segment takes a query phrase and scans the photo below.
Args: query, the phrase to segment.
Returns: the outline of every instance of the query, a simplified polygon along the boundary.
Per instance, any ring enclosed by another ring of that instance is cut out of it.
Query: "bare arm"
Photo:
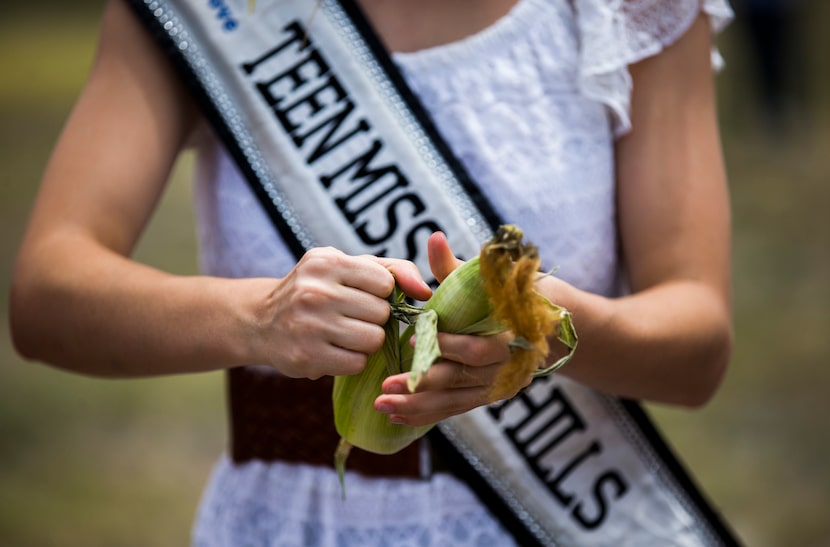
[[[716,389],[728,363],[732,340],[730,297],[730,247],[729,204],[716,118],[710,59],[710,31],[702,16],[679,41],[663,53],[630,67],[634,82],[632,111],[634,131],[618,141],[617,150],[618,210],[622,251],[632,293],[623,298],[606,298],[581,291],[552,276],[539,282],[539,291],[572,312],[580,340],[575,357],[560,372],[604,392],[625,397],[692,406],[705,403]],[[388,378],[376,405],[396,421],[416,425],[430,423],[487,403],[487,390],[507,352],[504,337],[473,337],[441,334],[440,343],[445,360],[429,371],[420,393],[405,395],[405,376]],[[437,279],[442,279],[458,264],[443,236],[431,240],[431,263]]]
[[[617,143],[618,212],[622,251],[632,294],[624,298],[609,300],[589,296],[550,279],[547,289],[551,297],[572,308],[581,336],[578,358],[562,372],[604,391],[624,396],[685,405],[701,405],[714,393],[727,366],[732,340],[730,293],[730,218],[728,192],[719,139],[710,58],[711,39],[708,22],[701,16],[684,36],[665,52],[631,67],[634,86],[632,113],[634,130]]]
[[[19,352],[28,357],[82,373],[110,376],[130,376],[202,371],[248,364],[270,364],[288,375],[316,377],[324,374],[357,372],[383,339],[382,325],[389,313],[384,298],[395,284],[390,268],[410,293],[422,299],[430,294],[412,265],[400,262],[348,256],[333,249],[312,250],[285,279],[230,279],[174,276],[128,259],[160,196],[173,165],[195,121],[197,115],[166,60],[121,1],[109,1],[104,15],[101,42],[91,76],[58,142],[48,166],[16,264],[10,306],[13,340]]]

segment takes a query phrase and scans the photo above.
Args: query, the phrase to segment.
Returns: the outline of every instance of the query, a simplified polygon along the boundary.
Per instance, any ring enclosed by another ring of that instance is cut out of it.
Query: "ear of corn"
[[[437,338],[438,331],[456,334],[485,335],[494,334],[505,331],[503,326],[491,316],[492,309],[491,304],[481,282],[479,270],[479,257],[474,257],[451,273],[437,289],[423,307],[424,312],[418,316],[413,329],[412,325],[404,332],[403,339],[408,341],[414,332],[416,341],[411,360],[411,366],[404,362],[404,371],[409,370],[408,387],[410,392],[414,392],[423,376],[440,356]],[[408,356],[405,349],[404,356]]]
[[[386,336],[383,348],[369,357],[366,367],[359,375],[335,377],[333,393],[335,423],[339,436],[350,444],[380,454],[392,454],[402,449],[426,432],[418,428],[391,423],[386,415],[376,412],[372,403],[381,393],[381,385],[388,376],[408,371],[403,366],[399,320],[392,316],[385,326]],[[403,302],[404,294],[396,287],[389,299],[393,307]],[[409,311],[407,316],[418,315],[421,310],[414,308],[417,312]]]
[[[407,339],[400,336],[400,321],[414,323],[414,318],[422,313],[421,309],[405,304],[403,292],[396,286],[389,298],[393,313],[385,327],[385,341],[381,349],[370,356],[363,371],[356,375],[335,377],[333,391],[334,413],[336,429],[341,438],[335,454],[335,465],[342,484],[344,479],[345,463],[352,446],[380,454],[392,454],[404,448],[425,434],[433,426],[415,427],[391,423],[387,416],[374,410],[373,402],[381,393],[381,384],[389,376],[408,371],[403,365],[402,349],[407,351],[407,363],[411,362],[411,348]]]
[[[492,402],[510,396],[526,384],[531,376],[551,373],[566,363],[571,357],[577,345],[577,338],[569,311],[555,305],[534,290],[534,283],[540,277],[538,253],[532,245],[522,243],[522,232],[514,226],[503,226],[483,248],[481,254],[455,269],[438,287],[421,309],[406,304],[402,293],[397,287],[390,297],[392,313],[386,327],[386,340],[382,349],[371,356],[365,369],[359,375],[336,377],[333,397],[336,428],[342,438],[334,460],[342,482],[347,455],[352,445],[381,455],[397,452],[428,432],[432,426],[413,427],[389,423],[388,417],[374,410],[374,401],[381,393],[381,383],[390,375],[409,371],[408,388],[413,393],[433,363],[440,358],[437,336],[438,332],[478,335],[490,335],[510,330],[516,336],[510,344],[511,354],[509,362],[502,366],[490,394]],[[552,335],[568,349],[567,354],[548,367],[540,369],[549,351],[548,340]],[[400,321],[410,325],[400,334]],[[408,343],[414,333],[415,348]]]

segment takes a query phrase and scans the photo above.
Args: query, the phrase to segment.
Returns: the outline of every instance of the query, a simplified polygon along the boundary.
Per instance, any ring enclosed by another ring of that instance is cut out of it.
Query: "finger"
[[[459,363],[447,361],[439,361],[432,365],[427,374],[422,377],[415,392],[448,390],[462,388],[491,386],[501,367],[497,364],[479,367],[470,367]],[[382,384],[382,392],[386,394],[403,394],[408,393],[407,381],[408,373],[388,377]]]
[[[376,296],[360,290],[349,287],[343,287],[334,299],[333,307],[333,311],[345,317],[362,321],[376,325],[384,325],[387,321],[390,315],[391,311],[389,303],[385,298]]]
[[[368,358],[365,352],[349,350],[335,345],[329,345],[319,356],[317,360],[310,370],[311,374],[305,374],[311,379],[318,379],[323,376],[347,376],[357,374],[363,371],[367,363]]]
[[[384,299],[392,292],[395,281],[392,273],[376,261],[363,256],[359,257],[348,255],[332,247],[313,248],[305,253],[295,269],[301,277],[306,278],[319,279],[354,288]]]
[[[432,294],[432,291],[423,278],[416,265],[410,261],[398,259],[394,259],[378,257],[370,257],[392,273],[401,289],[408,296],[414,299],[424,301],[429,299]]]
[[[332,345],[348,350],[361,353],[368,356],[381,348],[385,340],[385,332],[382,326],[348,318],[344,318],[336,322],[323,338]]]
[[[395,284],[395,278],[389,270],[371,257],[365,256],[352,256],[344,255],[330,267],[337,268],[336,273],[341,284],[366,292],[377,297],[385,299],[391,294]]]
[[[455,362],[442,361],[433,365],[428,372],[421,380],[416,392],[451,390],[473,387],[486,387],[492,385],[500,369],[501,364],[474,367]]]
[[[349,350],[318,339],[314,344],[308,344],[303,342],[286,346],[285,351],[279,353],[278,358],[272,364],[285,375],[292,378],[308,378],[314,380],[327,375],[351,375],[359,373],[364,369],[367,362],[367,355],[361,352]]]
[[[441,282],[454,270],[464,262],[455,257],[450,247],[448,240],[443,232],[435,232],[430,237],[428,241],[428,256],[431,270],[436,279]]]
[[[296,326],[311,322],[318,329],[325,330],[325,325],[343,316],[379,325],[385,324],[390,314],[390,307],[387,300],[358,289],[325,279],[307,278],[295,280],[288,293],[285,309],[290,313],[292,324]]]
[[[486,366],[507,361],[510,356],[509,343],[513,336],[509,333],[504,333],[488,336],[459,335],[446,333],[439,333],[438,340],[442,358],[449,361],[453,361],[474,367],[481,366]]]
[[[487,389],[477,387],[453,390],[435,391],[405,395],[380,395],[375,401],[375,409],[379,412],[387,414],[398,423],[416,426],[431,424],[451,416],[460,414],[488,403]]]
[[[275,359],[300,364],[304,363],[323,362],[332,357],[323,353],[329,350],[329,346],[362,354],[364,358],[381,348],[386,338],[385,328],[381,325],[333,313],[325,314],[305,313],[295,315],[287,319],[287,323],[278,328],[275,334],[281,342],[277,346],[281,355],[274,355]]]

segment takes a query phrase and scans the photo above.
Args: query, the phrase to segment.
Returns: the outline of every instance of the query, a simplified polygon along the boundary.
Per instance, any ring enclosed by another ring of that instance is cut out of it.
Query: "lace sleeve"
[[[628,69],[628,65],[658,53],[678,39],[692,24],[702,9],[708,16],[714,33],[720,32],[732,19],[733,13],[726,0],[575,0],[581,45],[579,79],[579,85],[582,93],[607,105],[612,114],[614,131],[617,138],[630,131],[631,123],[629,111],[632,83]],[[723,62],[713,45],[713,67],[718,70]]]

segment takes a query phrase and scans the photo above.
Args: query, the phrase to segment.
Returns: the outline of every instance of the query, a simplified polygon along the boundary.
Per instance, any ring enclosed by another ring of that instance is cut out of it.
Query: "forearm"
[[[604,392],[624,397],[691,406],[697,406],[706,402],[715,391],[725,370],[731,352],[732,334],[729,305],[717,290],[704,283],[692,280],[669,281],[635,294],[620,298],[607,298],[582,292],[553,278],[544,281],[540,288],[550,299],[572,311],[579,338],[579,346],[573,358],[560,373]]]
[[[254,298],[240,298],[240,293],[256,291],[265,280],[227,280],[214,278],[174,276],[137,263],[80,238],[54,238],[22,253],[18,263],[11,299],[12,334],[18,351],[28,358],[86,374],[116,377],[155,375],[213,370],[247,363],[251,331],[255,322],[253,310],[240,303]]]
[[[621,262],[626,265],[632,296],[610,299],[584,294],[552,278],[544,282],[551,299],[571,309],[581,341],[575,357],[561,372],[606,392],[633,398],[695,406],[706,402],[714,392],[726,368],[732,345],[730,298],[730,211],[727,181],[720,148],[711,62],[711,31],[702,13],[686,33],[664,51],[630,66],[633,85],[631,112],[633,130],[615,142],[617,217]]]

